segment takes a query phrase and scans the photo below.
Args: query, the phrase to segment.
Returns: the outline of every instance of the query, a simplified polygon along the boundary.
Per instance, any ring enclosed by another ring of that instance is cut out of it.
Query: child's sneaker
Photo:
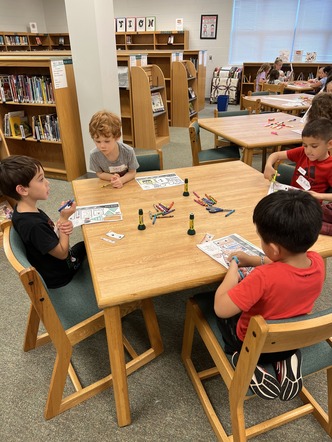
[[[269,400],[275,399],[280,396],[281,391],[280,384],[276,378],[265,370],[262,366],[257,365],[250,383],[250,387],[253,392],[258,396],[264,399]],[[239,357],[239,353],[235,352],[232,357],[232,364],[235,369]]]
[[[287,401],[292,399],[301,391],[303,384],[301,366],[302,368],[302,358],[300,350],[297,350],[295,354],[288,358],[275,364],[276,371],[278,380],[279,380],[281,388],[280,399],[284,401]]]

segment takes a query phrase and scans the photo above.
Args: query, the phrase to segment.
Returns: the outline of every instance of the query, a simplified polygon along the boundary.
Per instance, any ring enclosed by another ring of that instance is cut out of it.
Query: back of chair
[[[286,84],[284,83],[275,84],[263,83],[262,86],[262,91],[268,91],[277,94],[283,94]]]
[[[214,109],[214,116],[215,118],[222,117],[228,117],[245,115],[249,115],[250,113],[250,111],[246,109],[245,110],[231,111],[219,111],[219,113],[217,109]]]
[[[261,99],[251,100],[242,95],[241,98],[241,109],[246,109],[250,112],[248,113],[260,113],[261,109]]]
[[[269,91],[258,91],[254,92],[252,91],[248,91],[248,96],[260,96],[269,95]]]
[[[193,165],[199,165],[199,158],[198,154],[201,150],[200,132],[200,128],[197,119],[194,119],[189,126],[189,133],[191,146],[193,162]]]
[[[163,169],[163,162],[162,151],[159,149],[157,149],[156,153],[140,155],[137,155],[137,159],[139,164],[139,169],[138,167],[137,172],[161,170]]]

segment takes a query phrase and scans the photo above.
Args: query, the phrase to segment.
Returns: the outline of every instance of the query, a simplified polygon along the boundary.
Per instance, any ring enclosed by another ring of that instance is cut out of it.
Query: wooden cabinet
[[[135,147],[147,149],[158,149],[169,142],[169,136],[168,115],[166,101],[166,93],[164,76],[160,68],[155,65],[149,65],[145,66],[135,66],[131,67],[131,84],[133,107],[134,126],[135,136]],[[161,109],[153,108],[152,102],[154,95],[161,104]]]
[[[153,31],[149,32],[136,32],[116,33],[116,48],[119,50],[131,50],[135,51],[146,50],[179,50],[188,49],[189,37],[189,31]]]
[[[241,85],[241,95],[248,95],[249,91],[255,91],[255,81],[258,70],[263,63],[259,63],[249,62],[243,64],[242,78]],[[310,78],[316,78],[319,67],[323,67],[330,64],[328,63],[292,63],[292,66],[294,74],[294,80],[307,80]],[[283,63],[282,70],[286,73],[291,70],[291,63]],[[273,62],[270,62],[271,66],[273,65]]]
[[[48,177],[66,180],[70,181],[86,173],[85,161],[75,84],[72,61],[71,57],[59,57],[31,56],[0,56],[0,76],[6,76],[11,75],[16,76],[20,75],[23,80],[33,77],[49,79],[49,89],[53,91],[53,100],[48,98],[32,102],[30,98],[24,98],[24,102],[9,100],[0,102],[0,127],[4,133],[4,116],[11,112],[24,111],[28,124],[32,127],[33,117],[56,114],[58,121],[58,127],[60,134],[60,141],[55,141],[53,137],[38,140],[32,136],[28,136],[24,139],[20,136],[4,136],[4,141],[0,146],[1,157],[14,154],[31,156],[41,161]]]
[[[130,68],[130,56],[122,53],[118,54],[117,58],[119,81],[119,88],[120,102],[121,112],[122,132],[123,142],[131,146],[135,146],[133,119],[132,93],[131,89]]]
[[[189,127],[191,120],[196,116],[197,118],[198,108],[197,85],[197,78],[195,66],[191,61],[187,60],[177,61],[172,63],[172,126],[183,127]]]
[[[0,52],[27,51],[36,51],[59,50],[70,50],[70,41],[68,33],[35,33],[13,32],[8,32],[0,31]]]

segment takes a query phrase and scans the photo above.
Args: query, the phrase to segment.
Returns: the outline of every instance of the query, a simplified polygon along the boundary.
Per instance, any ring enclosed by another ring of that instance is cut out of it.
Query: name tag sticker
[[[296,181],[303,189],[307,191],[308,190],[310,190],[311,186],[308,180],[302,176],[299,176],[297,180]]]
[[[301,167],[299,167],[298,170],[301,175],[306,175],[306,171]]]

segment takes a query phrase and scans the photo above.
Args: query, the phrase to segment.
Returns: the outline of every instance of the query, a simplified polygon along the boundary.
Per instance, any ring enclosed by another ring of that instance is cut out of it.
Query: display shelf
[[[128,32],[124,33],[120,32],[116,32],[116,48],[119,50],[135,50],[133,51],[142,50],[183,50],[188,49],[189,37],[189,31],[162,31],[140,32]]]
[[[197,73],[194,64],[188,60],[181,61],[176,61],[172,63],[172,126],[183,127],[189,127],[191,120],[195,117],[197,117],[198,109],[197,82]],[[191,89],[192,93],[189,92]]]
[[[170,141],[169,134],[168,115],[166,101],[166,93],[165,82],[162,70],[156,65],[148,65],[146,66],[135,66],[131,67],[131,85],[133,101],[134,128],[135,132],[135,147],[146,149],[159,149]]]
[[[70,41],[68,33],[37,33],[15,32],[6,32],[2,31],[0,34],[0,53],[4,52],[23,51],[37,51],[60,50],[70,50]]]

